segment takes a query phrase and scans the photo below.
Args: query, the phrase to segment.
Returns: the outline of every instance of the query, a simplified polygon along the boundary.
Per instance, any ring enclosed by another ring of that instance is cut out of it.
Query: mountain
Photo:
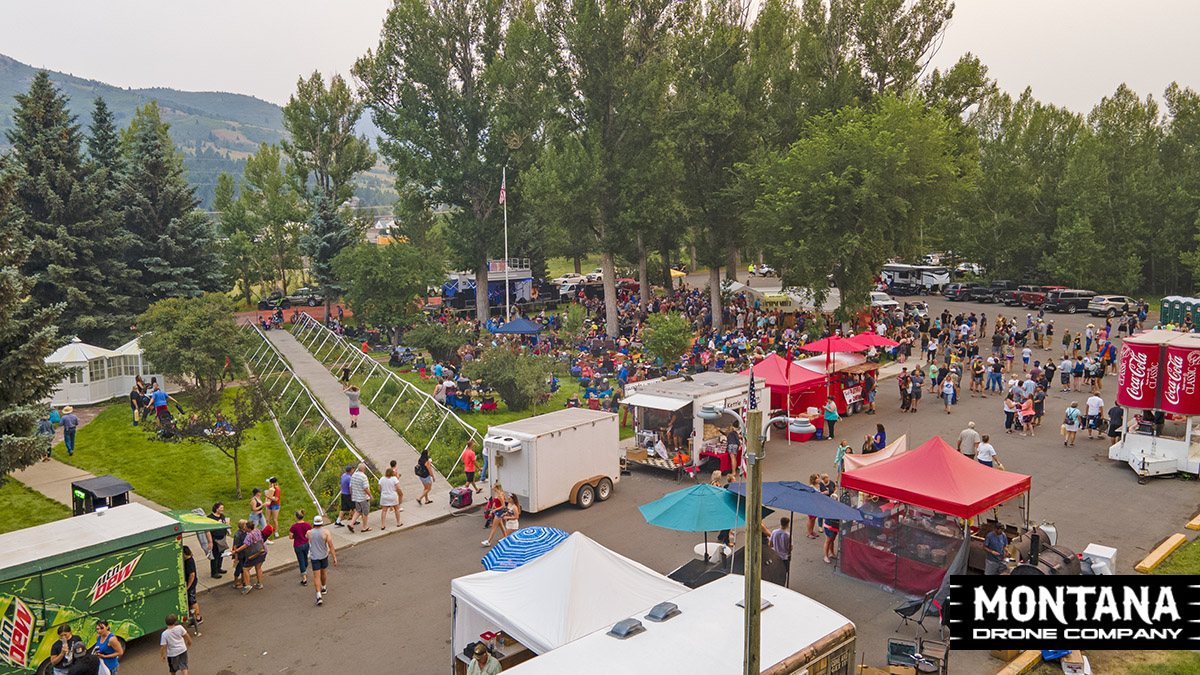
[[[128,89],[49,70],[52,80],[70,100],[69,107],[85,130],[90,121],[94,98],[103,97],[120,127],[126,127],[136,108],[152,100],[157,101],[172,138],[183,153],[189,176],[203,209],[209,209],[218,176],[222,171],[240,179],[246,157],[256,151],[260,143],[277,143],[285,137],[281,107],[251,96],[221,92],[190,92],[164,88]],[[5,133],[13,124],[14,95],[27,92],[37,69],[0,54],[0,153],[9,145]],[[358,197],[365,206],[390,205],[395,199],[390,177],[378,167],[359,181]],[[364,120],[358,129],[370,138],[378,137],[378,130]]]

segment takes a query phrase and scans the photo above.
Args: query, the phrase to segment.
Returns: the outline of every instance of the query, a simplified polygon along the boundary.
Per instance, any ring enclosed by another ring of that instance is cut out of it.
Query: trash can
[[[72,483],[72,492],[73,514],[80,515],[130,503],[130,493],[133,489],[131,484],[112,475],[105,475]]]

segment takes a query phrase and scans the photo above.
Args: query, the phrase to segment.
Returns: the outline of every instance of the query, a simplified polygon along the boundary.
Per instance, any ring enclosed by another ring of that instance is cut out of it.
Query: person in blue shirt
[[[883,424],[877,424],[876,426],[877,432],[871,437],[871,440],[873,451],[880,451],[886,446],[886,432]]]
[[[101,659],[112,675],[118,675],[118,658],[124,654],[124,649],[119,640],[109,629],[109,623],[104,619],[96,621],[96,641],[92,649]]]
[[[998,522],[993,524],[992,529],[985,537],[984,545],[986,554],[985,575],[998,575],[1003,569],[1005,548],[1009,545],[1009,541],[1003,530],[1003,526]]]

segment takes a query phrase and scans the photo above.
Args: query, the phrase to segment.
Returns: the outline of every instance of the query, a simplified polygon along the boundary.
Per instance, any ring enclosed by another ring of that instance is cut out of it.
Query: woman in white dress
[[[381,531],[386,529],[386,516],[389,511],[393,512],[397,527],[401,526],[399,511],[400,511],[401,493],[399,486],[399,479],[394,469],[390,467],[385,471],[385,476],[379,479]]]

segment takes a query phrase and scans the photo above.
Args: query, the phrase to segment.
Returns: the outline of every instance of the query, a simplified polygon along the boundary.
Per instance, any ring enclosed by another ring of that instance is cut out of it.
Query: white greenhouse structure
[[[133,387],[137,374],[148,384],[153,376],[165,385],[165,378],[154,371],[150,364],[144,361],[142,351],[136,338],[114,350],[87,344],[76,338],[56,351],[45,361],[63,366],[68,369],[68,374],[52,394],[50,404],[55,407],[70,405],[88,405],[127,395]]]

